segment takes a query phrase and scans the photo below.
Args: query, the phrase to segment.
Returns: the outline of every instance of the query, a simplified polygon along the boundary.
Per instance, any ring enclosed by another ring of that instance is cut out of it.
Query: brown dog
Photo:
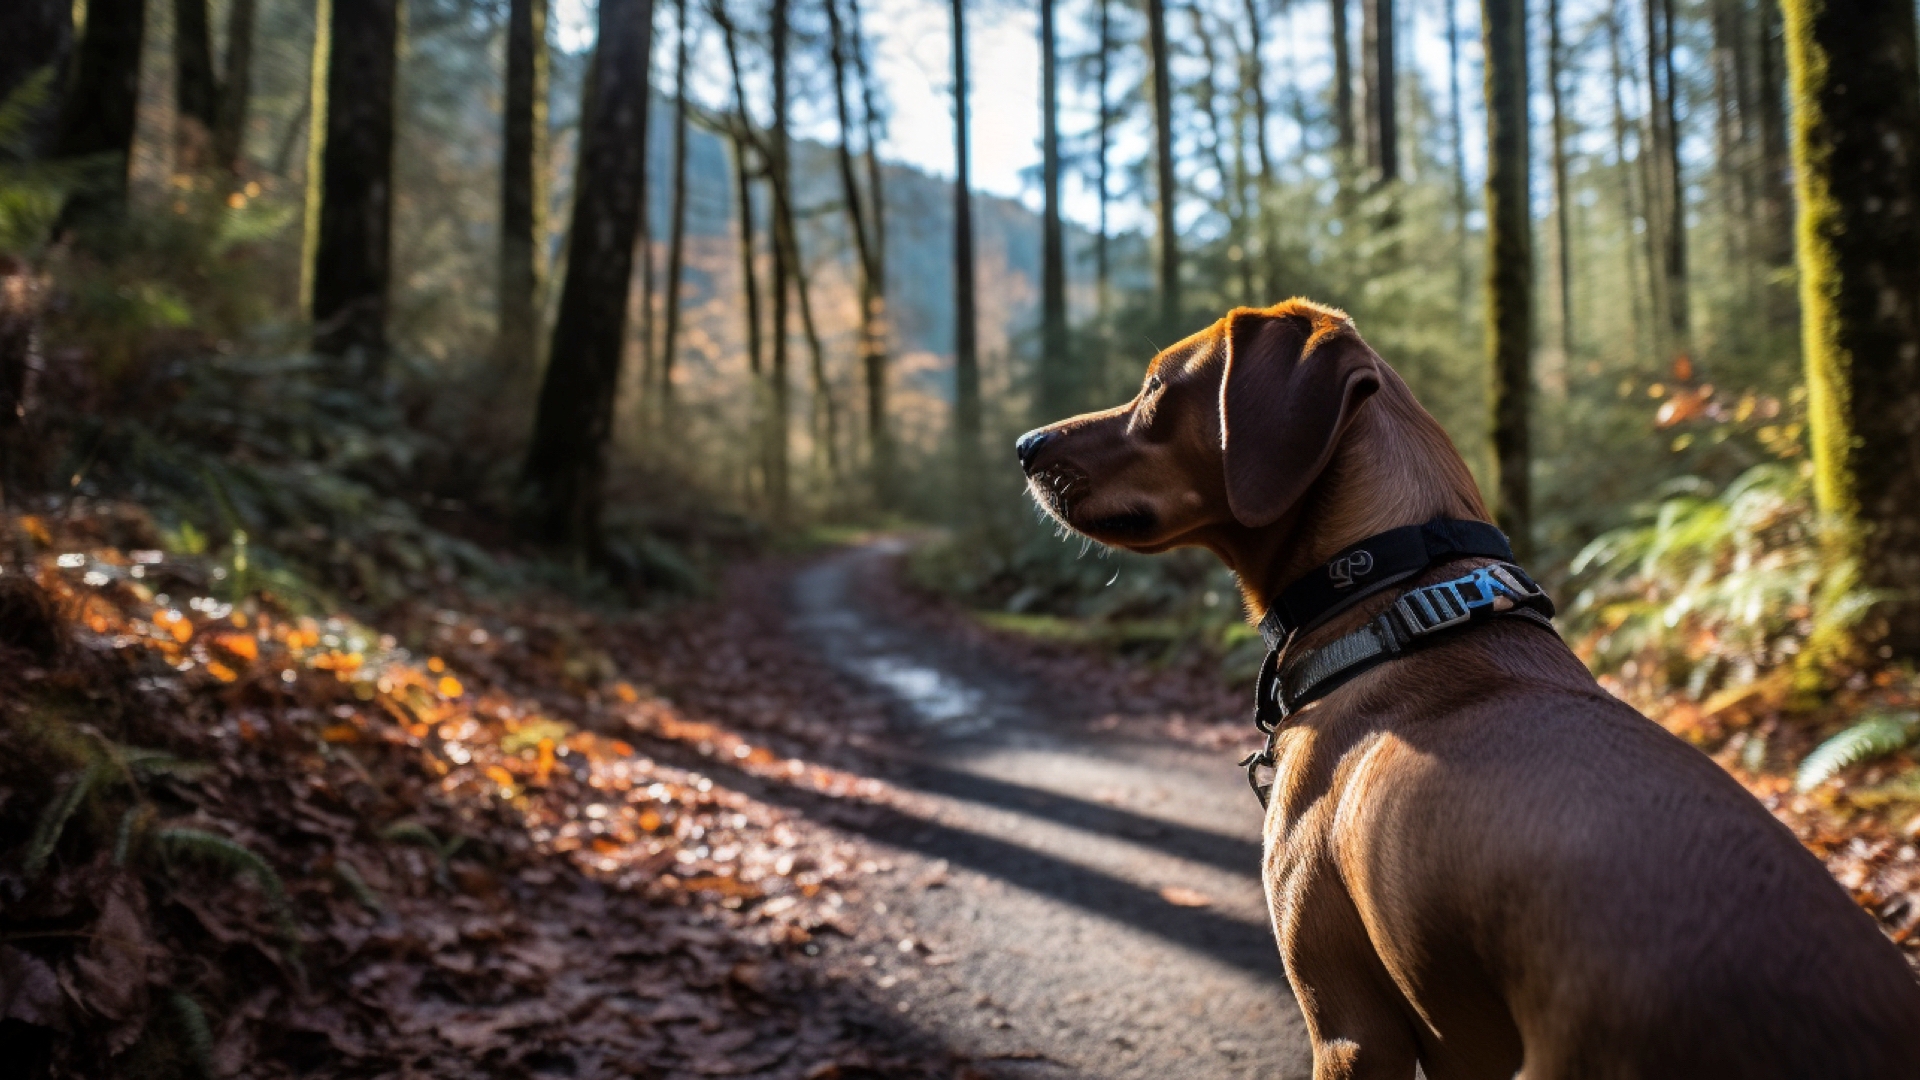
[[[1429,1078],[1920,1078],[1920,987],[1896,951],[1796,839],[1712,761],[1606,693],[1565,645],[1544,629],[1503,617],[1369,670],[1291,717],[1276,741],[1277,781],[1266,823],[1265,883],[1275,930],[1313,1041],[1316,1079],[1413,1076],[1418,1061]],[[1445,433],[1339,312],[1297,300],[1262,310],[1242,309],[1158,355],[1133,402],[1030,432],[1018,446],[1035,495],[1062,523],[1096,540],[1145,553],[1198,544],[1235,570],[1256,620],[1278,590],[1362,538],[1439,516],[1487,520],[1474,480]],[[1291,647],[1311,649],[1358,627],[1388,606],[1392,590],[1307,633]],[[1483,560],[1436,567],[1406,586],[1455,577]]]

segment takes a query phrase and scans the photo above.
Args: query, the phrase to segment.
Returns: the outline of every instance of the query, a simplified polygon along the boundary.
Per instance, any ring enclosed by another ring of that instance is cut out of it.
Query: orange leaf
[[[182,617],[176,616],[169,629],[172,636],[176,641],[184,644],[192,638],[194,629],[190,621]]]
[[[513,775],[503,768],[497,765],[487,766],[485,771],[487,776],[501,787],[510,789],[515,786],[515,779]]]
[[[359,729],[350,724],[342,723],[329,726],[322,733],[323,740],[329,743],[350,743],[358,741],[361,735]]]
[[[438,683],[439,693],[443,696],[456,699],[464,694],[464,687],[457,679],[449,675],[441,678]]]
[[[205,666],[207,671],[223,682],[233,682],[238,678],[237,674],[233,669],[218,661],[208,661]]]
[[[555,765],[554,741],[550,738],[542,738],[538,744],[535,771],[535,783],[543,786],[547,784]]]
[[[225,633],[214,637],[214,644],[233,656],[242,660],[251,661],[258,657],[258,646],[256,640],[250,635],[234,633]]]

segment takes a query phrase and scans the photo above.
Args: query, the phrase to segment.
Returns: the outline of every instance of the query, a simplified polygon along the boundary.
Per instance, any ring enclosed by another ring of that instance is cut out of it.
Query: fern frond
[[[293,917],[291,902],[281,878],[264,859],[245,846],[227,837],[200,829],[177,826],[159,830],[154,835],[155,843],[166,858],[191,858],[220,869],[229,874],[245,874],[253,877],[267,897],[291,951],[298,953],[299,931]]]
[[[38,820],[23,863],[23,874],[27,881],[34,881],[44,868],[71,818],[90,789],[98,779],[101,772],[100,765],[91,765],[45,808]]]
[[[204,1011],[196,1000],[184,993],[176,991],[169,995],[173,1013],[185,1036],[189,1057],[197,1073],[206,1080],[213,1080],[215,1074],[214,1057],[214,1038]]]
[[[1897,714],[1875,713],[1824,741],[1803,760],[1796,776],[1796,791],[1808,792],[1852,765],[1892,753],[1912,743],[1920,731],[1920,714],[1912,713]]]
[[[116,830],[112,859],[114,866],[124,866],[136,834],[153,815],[153,806],[148,803],[139,803],[127,809],[121,818]]]
[[[377,914],[385,913],[385,906],[378,895],[365,880],[353,864],[343,859],[336,859],[333,868],[334,876],[341,881],[360,904],[367,909]]]
[[[442,842],[426,825],[411,819],[407,819],[393,823],[380,831],[381,840],[427,848],[438,856],[442,851]]]

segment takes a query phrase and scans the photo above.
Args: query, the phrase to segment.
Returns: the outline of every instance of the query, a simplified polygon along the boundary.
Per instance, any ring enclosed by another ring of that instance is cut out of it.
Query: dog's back
[[[1450,1075],[1451,1045],[1500,1046],[1525,1061],[1475,1062],[1460,1074],[1547,1077],[1920,1077],[1920,985],[1869,918],[1836,889],[1820,863],[1713,761],[1601,690],[1565,649],[1538,630],[1515,624],[1390,665],[1302,720],[1326,755],[1345,745],[1322,796],[1338,811],[1320,819],[1371,946],[1407,1000],[1431,1078]]]

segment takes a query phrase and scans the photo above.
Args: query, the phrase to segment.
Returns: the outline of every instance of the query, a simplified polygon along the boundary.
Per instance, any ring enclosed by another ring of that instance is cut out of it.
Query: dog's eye
[[[1163,382],[1159,376],[1149,376],[1143,393],[1143,397],[1150,396],[1158,392],[1164,386]]]

